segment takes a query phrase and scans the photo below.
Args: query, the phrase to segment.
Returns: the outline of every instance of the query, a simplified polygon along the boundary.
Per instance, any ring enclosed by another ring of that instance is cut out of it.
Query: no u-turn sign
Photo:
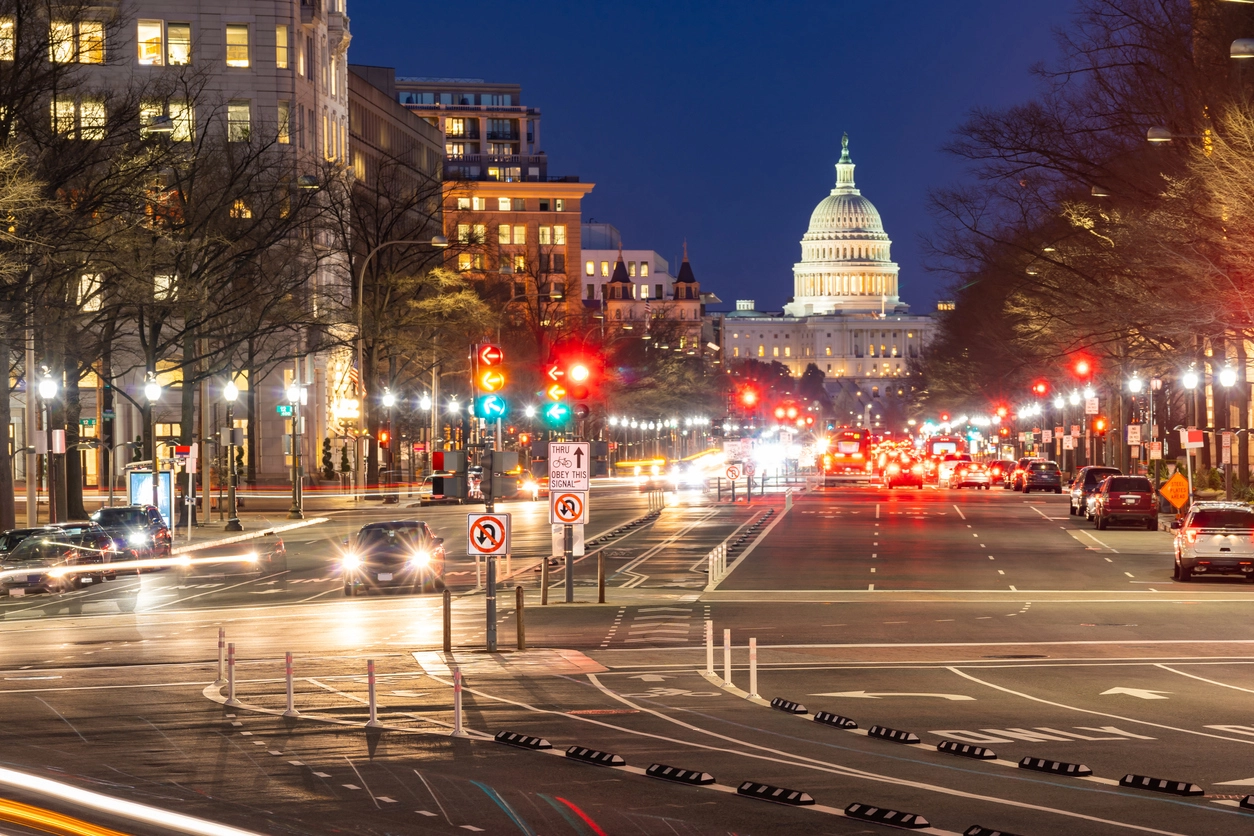
[[[469,555],[507,555],[510,550],[510,514],[468,514],[468,532],[467,549]]]
[[[550,520],[551,524],[574,525],[584,525],[587,520],[587,493],[570,491],[550,491]]]

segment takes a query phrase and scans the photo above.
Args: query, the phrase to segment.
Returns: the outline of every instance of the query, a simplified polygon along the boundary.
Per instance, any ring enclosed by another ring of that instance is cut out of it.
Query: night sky
[[[960,176],[961,167],[938,150],[969,109],[1020,102],[1036,89],[1028,68],[1057,55],[1052,30],[1067,23],[1071,2],[1056,0],[831,0],[805,3],[728,0],[667,0],[660,2],[518,4],[484,0],[467,7],[397,0],[350,0],[352,62],[396,67],[397,75],[471,77],[522,84],[522,102],[542,110],[542,144],[550,159],[550,175],[574,174],[597,185],[584,204],[584,219],[612,223],[622,231],[624,246],[656,250],[677,266],[685,237],[697,278],[730,308],[738,298],[756,299],[759,310],[778,310],[792,291],[792,268],[813,207],[831,190],[842,130],[849,133],[858,187],[879,208],[901,269],[901,296],[917,312],[933,311],[943,278],[925,272],[920,239],[930,233],[925,193]]]

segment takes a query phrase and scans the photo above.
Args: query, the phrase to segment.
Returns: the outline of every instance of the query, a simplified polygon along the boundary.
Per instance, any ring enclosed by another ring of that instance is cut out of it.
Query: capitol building
[[[874,424],[895,423],[911,392],[909,361],[920,357],[930,335],[931,316],[911,313],[898,294],[898,265],[891,260],[891,243],[876,207],[856,187],[848,137],[844,135],[834,188],[813,210],[808,228],[801,240],[801,260],[793,265],[793,297],[779,313],[758,311],[753,300],[737,300],[735,311],[706,314],[726,368],[733,369],[743,359],[783,363],[794,377],[800,377],[812,363],[825,375],[825,387],[837,402],[838,414],[848,409],[851,424],[868,417]]]

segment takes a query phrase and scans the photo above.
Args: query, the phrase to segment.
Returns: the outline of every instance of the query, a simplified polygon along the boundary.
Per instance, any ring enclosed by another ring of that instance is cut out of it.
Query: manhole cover
[[[1037,654],[1006,654],[1002,655],[986,655],[981,658],[998,659],[1036,659],[1049,658],[1049,656]]]

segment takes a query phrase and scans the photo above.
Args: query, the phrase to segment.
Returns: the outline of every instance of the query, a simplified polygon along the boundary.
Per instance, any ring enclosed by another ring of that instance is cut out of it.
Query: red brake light
[[[1184,533],[1187,541],[1191,544],[1196,543],[1200,532],[1196,529],[1189,528],[1191,529],[1186,529]]]

